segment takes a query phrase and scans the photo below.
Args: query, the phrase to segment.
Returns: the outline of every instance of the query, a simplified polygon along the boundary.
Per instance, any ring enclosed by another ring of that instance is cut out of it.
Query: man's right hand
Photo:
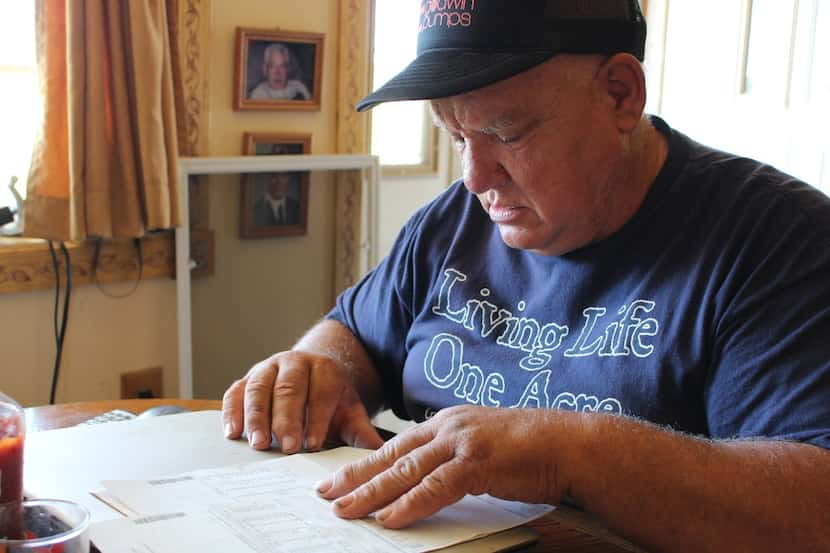
[[[307,450],[320,449],[327,437],[339,438],[349,445],[367,448],[377,448],[384,442],[372,425],[368,414],[356,390],[349,369],[332,357],[301,351],[292,350],[276,354],[252,367],[245,377],[234,382],[224,394],[222,415],[226,438],[237,439],[246,431],[251,448],[262,449],[270,447],[272,432],[285,454],[301,451],[304,442]]]

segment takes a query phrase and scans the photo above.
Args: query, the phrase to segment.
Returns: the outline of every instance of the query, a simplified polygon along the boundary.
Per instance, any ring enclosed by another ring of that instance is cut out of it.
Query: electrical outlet
[[[163,398],[163,371],[161,367],[153,367],[121,374],[121,399],[152,398]]]

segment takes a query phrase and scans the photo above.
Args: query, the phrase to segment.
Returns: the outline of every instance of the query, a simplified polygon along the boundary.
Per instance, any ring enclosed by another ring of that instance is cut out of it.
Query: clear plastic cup
[[[21,504],[0,506],[0,508],[15,508],[22,509],[24,539],[0,539],[0,552],[7,553],[90,553],[89,534],[90,514],[85,506],[70,501],[54,499],[25,500]]]

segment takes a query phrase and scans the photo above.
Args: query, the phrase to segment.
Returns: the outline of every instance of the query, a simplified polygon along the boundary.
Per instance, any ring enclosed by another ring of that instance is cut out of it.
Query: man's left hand
[[[499,498],[539,503],[554,503],[560,500],[565,490],[558,466],[560,447],[549,433],[541,433],[540,429],[551,422],[552,412],[536,409],[498,409],[473,406],[458,406],[442,410],[431,419],[404,432],[362,460],[349,464],[318,485],[318,491],[325,499],[334,499],[334,513],[341,517],[351,519],[362,518],[374,512],[377,521],[387,528],[401,528],[430,515],[470,494],[488,493]]]

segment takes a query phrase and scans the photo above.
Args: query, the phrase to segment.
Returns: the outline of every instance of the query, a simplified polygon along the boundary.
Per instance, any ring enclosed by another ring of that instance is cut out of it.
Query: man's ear
[[[599,82],[608,98],[612,101],[618,130],[627,133],[633,131],[638,124],[644,111],[646,99],[646,88],[644,72],[640,63],[634,56],[624,53],[619,53],[610,57],[600,66],[597,76]]]

